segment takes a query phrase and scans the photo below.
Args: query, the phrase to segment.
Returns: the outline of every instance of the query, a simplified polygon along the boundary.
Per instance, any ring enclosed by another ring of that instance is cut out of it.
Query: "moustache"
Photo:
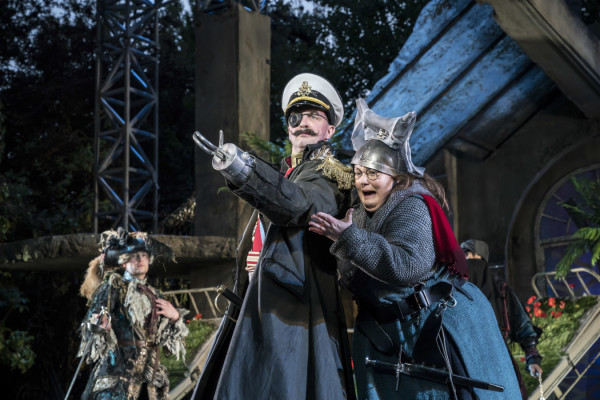
[[[311,136],[317,136],[317,133],[314,131],[310,129],[305,129],[294,132],[292,132],[292,135],[297,136],[301,135],[302,134],[308,134]]]

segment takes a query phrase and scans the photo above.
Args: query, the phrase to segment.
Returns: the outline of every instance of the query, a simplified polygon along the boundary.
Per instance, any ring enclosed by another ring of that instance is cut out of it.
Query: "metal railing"
[[[594,283],[600,285],[600,275],[594,271],[586,268],[573,268],[567,275],[567,277],[558,280],[550,279],[556,275],[556,271],[548,272],[543,272],[535,274],[531,279],[531,283],[532,287],[535,292],[537,297],[545,297],[545,292],[550,289],[554,297],[561,297],[559,290],[562,286],[573,300],[581,295],[586,296],[592,295],[589,279]],[[575,277],[579,283],[582,290],[582,294],[578,296],[574,289],[574,285],[567,279]],[[540,281],[547,285],[544,287],[537,287],[540,285]]]
[[[194,315],[200,314],[201,308],[200,309],[195,298],[194,294],[204,294],[208,307],[203,307],[202,310],[209,309],[214,319],[223,317],[223,313],[218,307],[217,303],[218,287],[206,287],[208,288],[186,289],[168,291],[164,292],[165,297],[172,297],[176,307],[178,307],[186,301],[181,299],[189,299],[194,311]],[[210,294],[214,294],[213,298]],[[201,305],[205,302],[203,301]]]
[[[580,381],[585,378],[590,368],[594,366],[600,355],[594,347],[600,338],[600,306],[596,305],[590,312],[579,328],[575,336],[567,346],[563,349],[564,355],[554,369],[545,376],[543,383],[545,394],[553,396],[557,399],[562,400],[566,399],[569,394],[573,395],[575,388]],[[597,285],[600,289],[600,274],[588,268],[573,268],[564,279],[554,279],[557,271],[536,273],[531,279],[531,285],[537,297],[565,297],[565,293],[574,300],[579,297],[595,295],[599,292],[591,289]],[[541,394],[539,387],[529,396],[529,400],[537,400]]]
[[[561,359],[552,371],[547,371],[543,381],[544,393],[549,399],[552,394],[555,399],[559,400],[586,398],[579,395],[574,395],[575,389],[578,383],[583,379],[596,379],[592,376],[588,375],[589,371],[600,357],[600,353],[595,345],[600,338],[600,306],[596,304],[588,313],[585,319],[574,337],[566,347],[562,350],[564,354]],[[541,392],[538,387],[529,397],[529,400],[539,400]]]

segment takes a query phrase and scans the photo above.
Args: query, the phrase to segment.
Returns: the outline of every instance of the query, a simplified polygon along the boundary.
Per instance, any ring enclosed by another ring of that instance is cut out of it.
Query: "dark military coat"
[[[328,145],[322,142],[307,147],[303,155],[303,161],[290,172],[285,164],[280,172],[258,158],[255,171],[248,183],[241,187],[232,188],[233,192],[267,217],[270,221],[255,274],[248,286],[240,313],[224,361],[214,399],[334,399],[355,398],[344,314],[337,284],[335,259],[329,254],[330,239],[308,231],[308,223],[312,215],[318,212],[324,212],[339,218],[344,216],[349,204],[352,179],[351,170],[333,158]],[[205,392],[195,398],[208,398]]]

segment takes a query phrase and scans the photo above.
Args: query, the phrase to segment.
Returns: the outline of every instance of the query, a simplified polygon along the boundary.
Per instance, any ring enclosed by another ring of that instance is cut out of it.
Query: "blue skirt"
[[[449,341],[460,359],[460,363],[468,377],[503,386],[504,392],[497,392],[474,388],[475,395],[481,399],[501,399],[512,400],[521,398],[518,383],[509,354],[500,332],[492,309],[487,299],[475,285],[466,282],[462,288],[473,300],[454,289],[453,297],[456,301],[456,306],[442,311],[442,325]],[[427,380],[400,375],[399,388],[396,392],[396,377],[393,372],[387,373],[364,364],[365,357],[394,364],[398,362],[397,356],[387,355],[378,351],[373,345],[361,329],[360,321],[356,322],[353,338],[353,355],[358,399],[418,399],[452,399],[448,386]],[[393,341],[401,346],[407,357],[411,357],[417,340],[428,316],[441,305],[440,301],[427,309],[423,309],[414,317],[382,324],[383,328]],[[434,285],[440,279],[431,279],[425,286]],[[438,351],[436,343],[431,343],[431,351]]]

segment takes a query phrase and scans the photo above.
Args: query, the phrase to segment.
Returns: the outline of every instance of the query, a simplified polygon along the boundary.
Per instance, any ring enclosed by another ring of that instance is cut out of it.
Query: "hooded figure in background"
[[[212,166],[225,177],[228,189],[255,209],[253,217],[241,242],[253,245],[239,247],[238,273],[234,292],[244,299],[240,310],[227,315],[237,320],[234,326],[231,319],[224,317],[195,393],[195,399],[239,400],[244,399],[315,399],[328,400],[351,399],[355,397],[346,324],[337,280],[335,258],[327,251],[332,241],[308,230],[311,215],[320,212],[339,217],[344,215],[349,205],[352,179],[351,169],[334,158],[329,141],[343,117],[342,99],[329,81],[315,74],[303,73],[292,78],[284,88],[282,106],[293,153],[285,158],[278,169],[254,155],[244,152],[232,143],[213,145],[197,132],[193,137],[200,148],[212,155]],[[244,284],[252,273],[246,291]]]
[[[172,249],[141,232],[128,233],[120,227],[118,231],[107,231],[102,234],[101,255],[91,262],[79,293],[88,298],[89,309],[81,326],[82,340],[78,356],[94,366],[81,399],[137,399],[140,395],[151,400],[168,399],[169,391],[168,371],[160,363],[161,349],[166,355],[175,354],[176,358],[185,357],[185,338],[189,332],[184,320],[187,310],[174,308],[158,290],[147,284],[147,273],[156,255],[172,257]]]
[[[353,355],[358,399],[516,399],[519,395],[517,379],[512,370],[510,358],[499,331],[488,301],[477,287],[466,281],[467,271],[466,261],[442,208],[446,204],[443,187],[412,163],[409,141],[416,119],[416,113],[412,112],[398,118],[385,118],[370,110],[363,99],[359,99],[352,141],[356,151],[352,160],[356,189],[362,204],[355,211],[349,210],[341,220],[322,213],[314,214],[310,230],[334,240],[329,251],[337,257],[340,275],[356,298],[358,310],[353,337]],[[493,385],[503,386],[503,392],[488,390]],[[474,380],[487,383],[481,386],[468,385]]]
[[[467,263],[469,271],[469,281],[476,285],[490,301],[501,332],[507,346],[512,342],[518,342],[524,352],[526,361],[525,368],[533,377],[542,374],[541,362],[542,358],[538,351],[536,346],[542,332],[541,328],[534,326],[517,295],[508,285],[505,280],[491,272],[488,267],[489,251],[487,243],[480,240],[470,239],[460,244],[467,258]],[[519,380],[523,399],[528,399],[527,393],[520,372],[516,363],[513,358],[514,368]]]

